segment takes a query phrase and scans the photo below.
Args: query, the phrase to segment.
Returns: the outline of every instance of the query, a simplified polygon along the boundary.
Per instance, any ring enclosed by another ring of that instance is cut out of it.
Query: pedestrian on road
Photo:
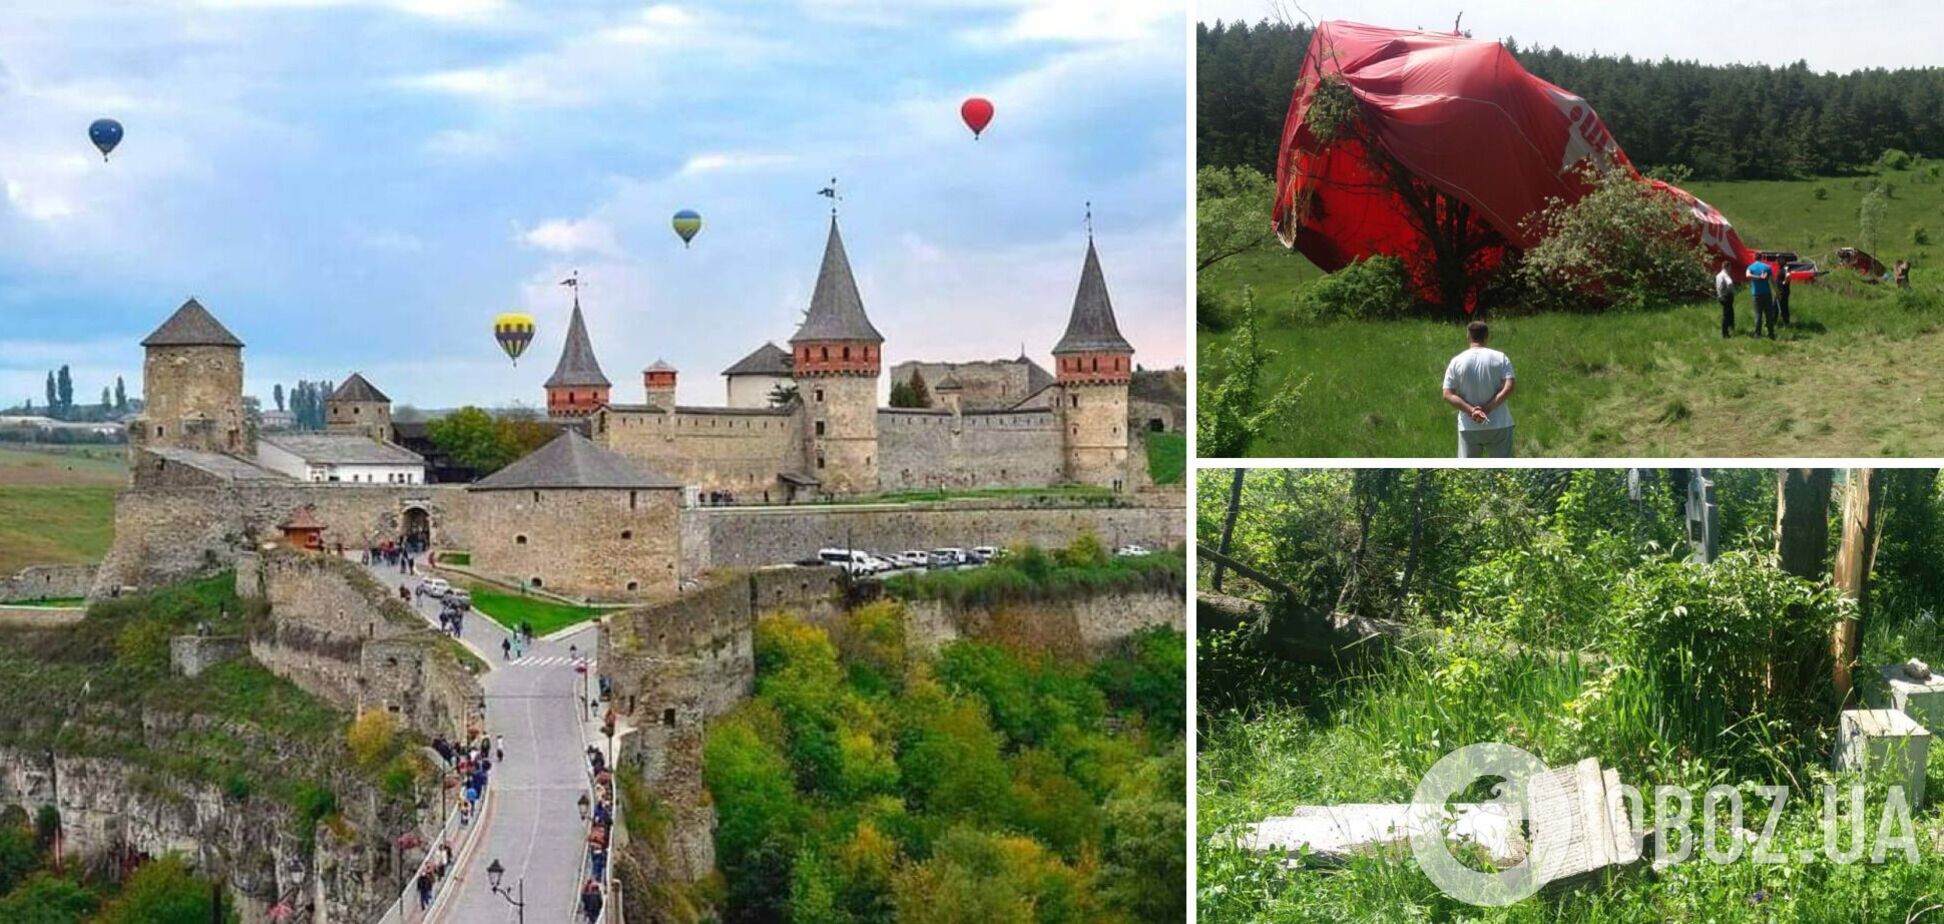
[[[579,815],[582,820],[586,820],[589,816],[590,804],[590,800],[588,794],[583,791],[578,800]]]
[[[502,650],[503,660],[508,660],[511,658],[512,644],[510,638],[506,638],[502,640]]]
[[[592,877],[596,880],[601,880],[605,879],[605,873],[608,856],[606,850],[602,848],[597,848],[592,851],[590,856]]]
[[[421,911],[427,909],[431,902],[434,885],[434,880],[429,868],[422,868],[416,882],[420,900]]]
[[[504,754],[504,737],[502,733],[496,740],[496,761],[503,763],[505,759]]]
[[[583,887],[581,901],[582,908],[586,921],[590,924],[599,919],[604,904],[600,886],[596,880],[590,878]]]

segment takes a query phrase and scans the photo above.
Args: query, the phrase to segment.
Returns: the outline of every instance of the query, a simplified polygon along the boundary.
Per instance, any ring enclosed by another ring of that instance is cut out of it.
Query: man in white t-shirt
[[[1514,373],[1511,361],[1505,354],[1487,347],[1488,327],[1483,321],[1472,321],[1468,327],[1469,348],[1450,360],[1444,375],[1443,399],[1457,410],[1458,458],[1507,458],[1512,456],[1513,419],[1505,403],[1514,391]]]

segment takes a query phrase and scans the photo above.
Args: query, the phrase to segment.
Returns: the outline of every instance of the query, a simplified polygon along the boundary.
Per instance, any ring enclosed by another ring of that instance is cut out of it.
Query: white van
[[[452,590],[449,582],[444,579],[435,577],[422,580],[417,589],[418,596],[429,596],[435,599],[442,599]]]
[[[818,558],[826,564],[842,568],[852,575],[864,575],[874,573],[877,568],[873,556],[863,550],[835,548],[826,548],[818,551]]]

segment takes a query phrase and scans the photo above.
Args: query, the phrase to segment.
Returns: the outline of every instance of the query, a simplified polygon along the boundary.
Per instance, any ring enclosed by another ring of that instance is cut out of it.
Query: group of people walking
[[[380,564],[396,568],[399,574],[416,574],[417,555],[405,543],[388,540],[382,543],[364,549],[361,556],[361,563],[367,566]],[[339,550],[341,555],[342,549],[341,544]]]
[[[460,828],[469,828],[475,820],[495,763],[504,761],[504,736],[496,741],[482,732],[469,743],[457,744],[436,736],[429,746],[443,759],[448,771],[456,775],[459,800],[457,810]],[[421,865],[414,881],[421,911],[429,908],[439,885],[450,871],[453,855],[451,843],[442,839],[439,846],[430,852]]]
[[[517,660],[523,657],[533,641],[532,628],[530,622],[520,621],[508,636],[502,639],[502,660]]]
[[[581,894],[581,908],[587,922],[591,924],[599,919],[605,902],[602,885],[606,876],[613,822],[613,773],[606,763],[606,757],[598,747],[589,746],[587,750],[588,768],[593,785],[593,798],[583,792],[578,801],[580,816],[589,821],[587,865],[588,877],[583,884]]]

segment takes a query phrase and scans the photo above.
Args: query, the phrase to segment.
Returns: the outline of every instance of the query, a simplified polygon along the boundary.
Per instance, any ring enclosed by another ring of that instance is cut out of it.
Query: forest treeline
[[[1944,68],[1864,70],[1843,74],[1813,72],[1807,64],[1715,66],[1683,61],[1572,54],[1553,48],[1522,48],[1512,37],[1504,42],[1529,72],[1587,99],[1631,158],[1642,169],[1683,163],[1703,180],[1777,179],[1837,173],[1873,163],[1891,149],[1925,157],[1944,156]],[[1253,26],[1243,23],[1198,24],[1197,164],[1203,166],[1247,166],[1273,175],[1281,128],[1311,35],[1309,27],[1263,22]]]

